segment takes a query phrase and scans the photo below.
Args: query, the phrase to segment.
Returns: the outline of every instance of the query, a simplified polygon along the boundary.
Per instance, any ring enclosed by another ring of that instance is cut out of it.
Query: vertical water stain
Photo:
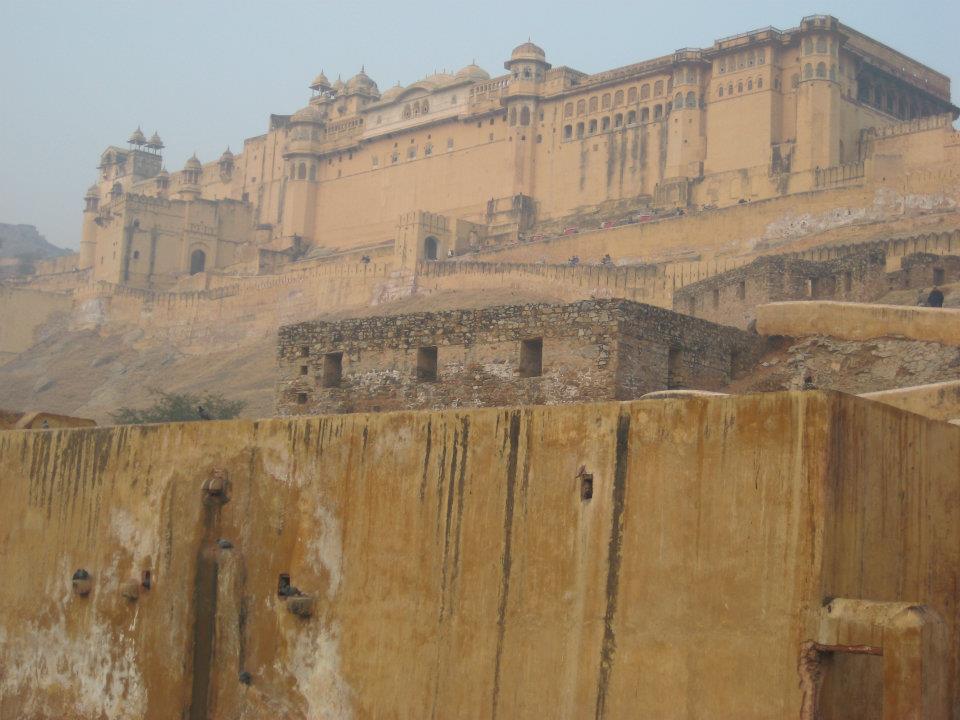
[[[216,613],[219,564],[215,545],[219,530],[220,506],[211,504],[204,507],[203,534],[198,551],[194,588],[193,608],[194,612],[191,701],[188,716],[189,720],[207,720],[216,627]]]
[[[505,615],[509,597],[509,589],[512,558],[512,534],[520,429],[520,411],[513,411],[510,416],[509,435],[510,448],[508,457],[506,497],[504,515],[504,541],[501,565],[502,572],[497,624],[498,625],[492,697],[492,716],[494,720],[497,716],[500,687],[501,661],[505,635]]]
[[[613,627],[617,604],[624,524],[624,512],[630,424],[630,416],[623,411],[618,418],[612,503],[611,533],[608,548],[608,567],[606,589],[606,608],[604,616],[604,631],[601,652],[595,716],[596,720],[600,720],[605,717],[605,708],[610,676],[612,672],[616,643]]]

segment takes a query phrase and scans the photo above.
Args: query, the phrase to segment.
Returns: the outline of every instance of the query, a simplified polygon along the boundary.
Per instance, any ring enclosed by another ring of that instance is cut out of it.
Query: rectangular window
[[[682,350],[678,347],[670,347],[668,351],[667,372],[667,389],[678,389],[683,388],[683,378],[682,365],[683,361],[682,354]]]
[[[737,294],[738,299],[744,300],[746,296],[746,285],[745,281],[740,281],[738,285]]]
[[[304,376],[308,375],[309,371],[309,366],[307,365],[301,365],[300,368],[300,376]]]
[[[944,284],[945,278],[945,270],[942,268],[934,268],[933,273],[933,285],[940,285]]]
[[[340,385],[342,376],[342,351],[324,354],[322,382],[323,387],[337,387]]]
[[[310,351],[309,346],[301,346],[300,351],[300,357],[309,357],[310,353]]]
[[[416,370],[417,380],[421,382],[436,382],[438,379],[438,352],[436,346],[420,347],[417,353],[417,363]]]
[[[297,403],[303,405],[301,404],[306,404],[307,400],[307,394],[305,393],[298,393],[297,396]]]
[[[520,351],[520,365],[519,369],[521,377],[536,377],[542,375],[542,338],[535,338],[522,341]]]

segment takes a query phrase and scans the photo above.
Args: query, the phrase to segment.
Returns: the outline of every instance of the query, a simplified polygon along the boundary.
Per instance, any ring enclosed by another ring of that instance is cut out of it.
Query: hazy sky
[[[491,0],[487,2],[363,1],[326,2],[165,0],[114,2],[87,0],[0,0],[0,222],[35,224],[55,245],[78,246],[83,193],[95,179],[99,154],[109,143],[122,145],[138,123],[148,136],[157,129],[167,146],[164,155],[167,169],[178,170],[194,150],[203,161],[215,160],[227,145],[240,151],[243,139],[266,131],[269,113],[290,113],[307,103],[309,82],[322,68],[332,81],[340,74],[346,80],[363,66],[383,91],[398,81],[406,85],[438,69],[456,70],[474,60],[492,74],[499,74],[512,48],[529,37],[545,49],[548,61],[593,73],[661,55],[686,46],[709,46],[714,39],[768,25],[784,29],[796,26],[804,14],[826,13],[956,79],[960,77],[960,3],[956,0],[838,1],[824,8],[776,1],[686,2]]]

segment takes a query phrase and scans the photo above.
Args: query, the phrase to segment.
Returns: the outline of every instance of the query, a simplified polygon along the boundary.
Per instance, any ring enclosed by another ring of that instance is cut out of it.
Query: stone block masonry
[[[306,322],[282,327],[279,331],[277,409],[279,414],[356,412],[470,406],[498,406],[522,404],[556,404],[614,399],[632,399],[655,390],[683,387],[713,390],[723,387],[741,367],[746,368],[764,347],[764,341],[756,336],[655,307],[622,300],[591,300],[562,305],[534,304],[357,319],[334,322]]]

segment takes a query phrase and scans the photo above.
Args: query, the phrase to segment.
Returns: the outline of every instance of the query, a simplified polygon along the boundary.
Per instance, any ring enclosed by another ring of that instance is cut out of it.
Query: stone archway
[[[197,249],[191,253],[190,262],[190,275],[194,275],[204,271],[206,258],[204,250]]]
[[[424,257],[428,260],[438,260],[439,242],[436,237],[428,236],[424,241]]]

